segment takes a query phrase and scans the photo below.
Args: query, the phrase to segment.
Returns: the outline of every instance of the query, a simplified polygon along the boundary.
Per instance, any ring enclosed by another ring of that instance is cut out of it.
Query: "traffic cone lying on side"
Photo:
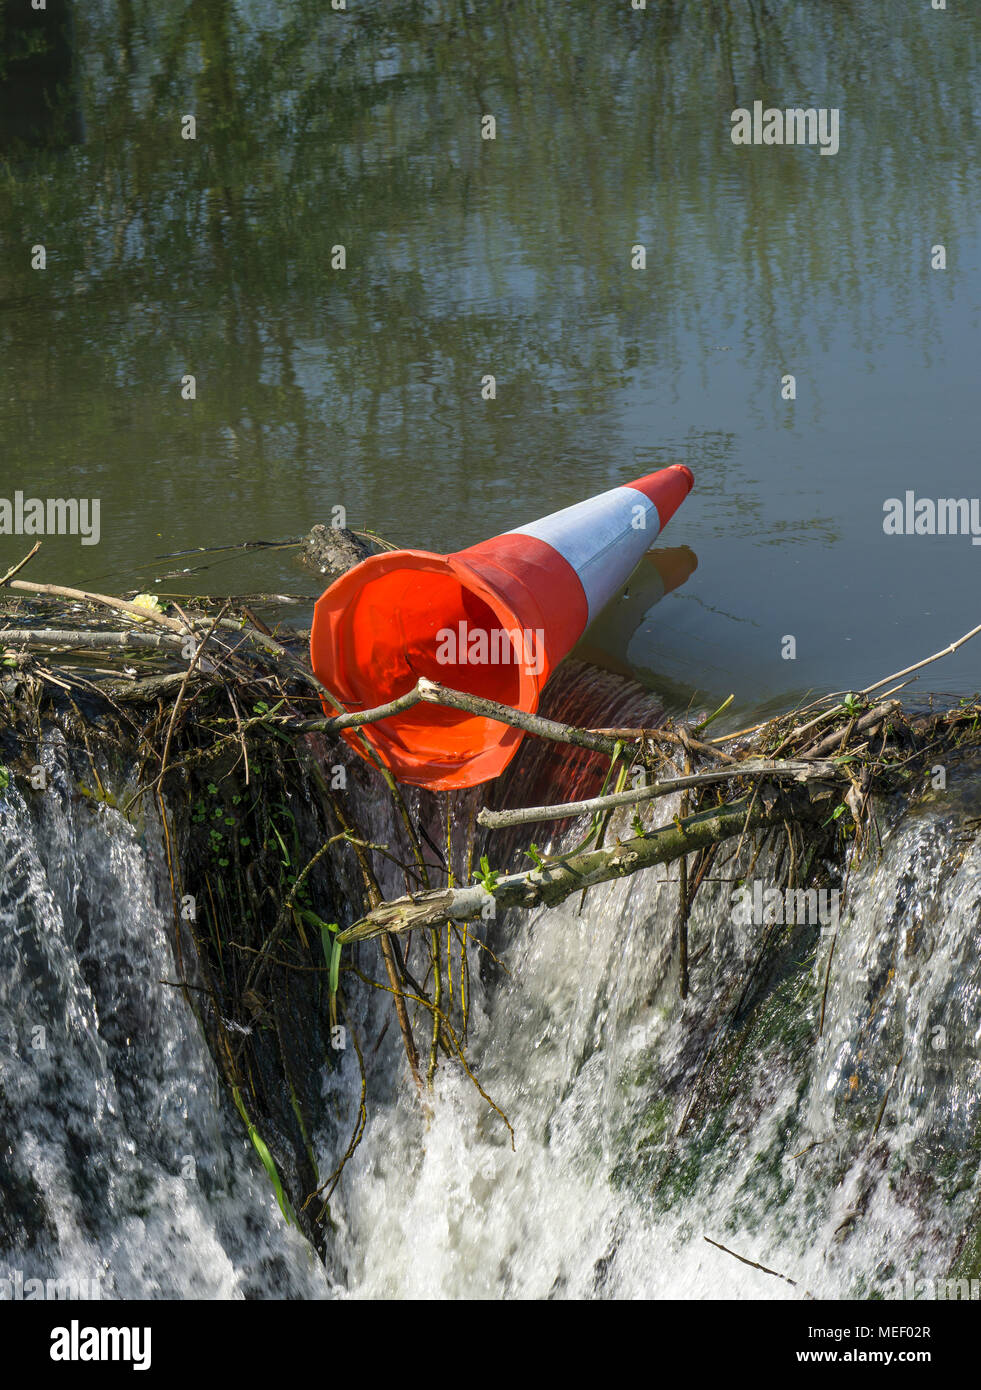
[[[335,580],[315,605],[310,654],[315,674],[349,712],[385,704],[412,689],[420,677],[532,713],[549,675],[628,576],[690,491],[694,478],[686,466],[674,465],[446,557],[419,550],[400,550],[370,557]],[[440,790],[473,786],[496,777],[516,753],[524,733],[487,718],[425,703],[361,729],[379,758],[400,782]],[[343,736],[366,757],[356,733]]]

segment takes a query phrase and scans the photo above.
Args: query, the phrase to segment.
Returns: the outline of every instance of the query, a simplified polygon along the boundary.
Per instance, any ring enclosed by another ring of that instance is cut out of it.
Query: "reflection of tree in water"
[[[54,150],[75,143],[83,137],[74,70],[74,37],[71,8],[67,0],[47,0],[44,10],[33,10],[27,0],[17,4],[9,0],[0,4],[0,156],[16,158],[39,146]]]
[[[63,372],[87,408],[71,430],[71,454],[111,455],[123,430],[137,453],[152,457],[163,437],[189,477],[205,463],[313,490],[302,464],[337,479],[368,462],[361,493],[367,509],[384,500],[387,485],[374,460],[414,467],[424,488],[459,488],[464,467],[478,507],[494,499],[492,476],[537,448],[567,496],[575,495],[576,461],[616,455],[618,397],[639,370],[674,370],[689,341],[778,359],[799,350],[803,334],[825,349],[839,324],[871,354],[887,325],[875,321],[875,289],[888,282],[897,321],[924,345],[932,330],[910,254],[976,211],[971,178],[977,146],[970,110],[981,16],[960,15],[956,44],[921,14],[837,0],[787,8],[755,0],[663,1],[643,12],[584,1],[556,8],[525,0],[472,15],[463,0],[387,0],[334,13],[320,0],[267,7],[119,0],[101,14],[79,13],[76,39],[88,142],[65,159],[7,165],[0,230],[8,247],[36,239],[40,205],[52,270],[26,289],[40,332],[0,319],[0,345],[24,370],[25,459],[68,452],[68,437],[38,436]],[[842,108],[842,153],[828,160],[809,150],[737,151],[728,139],[728,110],[755,100]],[[507,409],[474,409],[480,374],[494,369],[507,387]],[[201,389],[194,413],[172,412],[174,381],[196,365]],[[24,296],[24,274],[7,261],[0,295]],[[648,245],[646,274],[627,271],[630,245]],[[70,52],[60,58],[63,111],[71,110]],[[744,317],[756,327],[754,344],[725,338]],[[497,115],[498,141],[480,142],[479,117]],[[329,271],[332,245],[347,245],[349,270]],[[198,141],[179,140],[183,113],[196,114]],[[65,144],[64,113],[48,129],[49,148]]]

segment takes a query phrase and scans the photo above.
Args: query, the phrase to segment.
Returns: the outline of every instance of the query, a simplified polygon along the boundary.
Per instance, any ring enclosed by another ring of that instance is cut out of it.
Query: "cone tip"
[[[694,485],[694,476],[691,470],[685,465],[679,465],[681,464],[675,466],[686,478],[688,483],[688,491],[690,492]]]

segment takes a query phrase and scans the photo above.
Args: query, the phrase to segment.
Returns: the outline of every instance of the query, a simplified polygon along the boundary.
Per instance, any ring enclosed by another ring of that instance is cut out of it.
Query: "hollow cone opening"
[[[422,676],[454,689],[534,712],[546,669],[534,628],[526,630],[522,615],[478,576],[440,556],[404,551],[371,558],[334,583],[317,604],[311,643],[314,671],[348,711],[381,705],[410,691]],[[472,785],[497,775],[507,765],[520,743],[520,733],[492,720],[425,703],[362,730],[377,754],[402,782],[438,789]],[[344,736],[352,746],[363,752],[359,737],[350,732]]]

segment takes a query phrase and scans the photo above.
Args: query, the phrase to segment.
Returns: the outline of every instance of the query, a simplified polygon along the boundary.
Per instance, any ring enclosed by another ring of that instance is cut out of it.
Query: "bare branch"
[[[806,762],[758,760],[675,778],[660,780],[646,787],[574,802],[497,812],[483,808],[477,816],[478,823],[490,829],[497,829],[534,822],[558,820],[575,815],[602,811],[639,804],[684,789],[723,782],[746,776],[791,777],[798,781],[841,776],[841,770],[832,762]]]
[[[41,596],[48,596],[65,598],[93,603],[125,613],[141,621],[150,621],[173,632],[183,634],[185,629],[183,624],[165,614],[141,607],[133,603],[110,596],[51,584],[38,584],[20,580],[12,580],[7,587]]]
[[[956,641],[932,655],[885,678],[863,689],[860,693],[867,695],[879,689],[890,682],[910,674],[942,658],[947,655],[955,653],[960,647],[981,633],[981,623]]]
[[[437,925],[448,920],[463,920],[490,915],[501,908],[553,906],[576,891],[629,875],[659,863],[667,863],[726,838],[785,820],[814,820],[826,816],[837,795],[829,788],[796,785],[785,791],[758,792],[728,804],[700,811],[683,821],[672,822],[640,836],[605,849],[594,850],[546,861],[543,867],[497,879],[490,891],[481,884],[405,896],[382,904],[339,934],[342,944],[371,938],[383,932],[401,932]]]
[[[13,577],[28,564],[41,548],[42,543],[39,539],[34,545],[27,555],[23,557],[20,561],[10,568],[0,580],[0,588],[6,586]]]
[[[39,649],[60,648],[76,650],[110,649],[125,650],[181,650],[186,639],[169,632],[154,633],[139,631],[117,631],[54,629],[50,628],[37,629],[9,628],[0,629],[0,643],[13,647],[20,646]]]
[[[615,751],[617,739],[587,730],[579,729],[464,692],[449,689],[425,678],[420,678],[416,686],[395,700],[371,709],[292,724],[292,728],[305,732],[337,733],[346,729],[376,722],[409,709],[420,703],[430,703],[484,717],[515,727],[542,738],[609,754]]]

